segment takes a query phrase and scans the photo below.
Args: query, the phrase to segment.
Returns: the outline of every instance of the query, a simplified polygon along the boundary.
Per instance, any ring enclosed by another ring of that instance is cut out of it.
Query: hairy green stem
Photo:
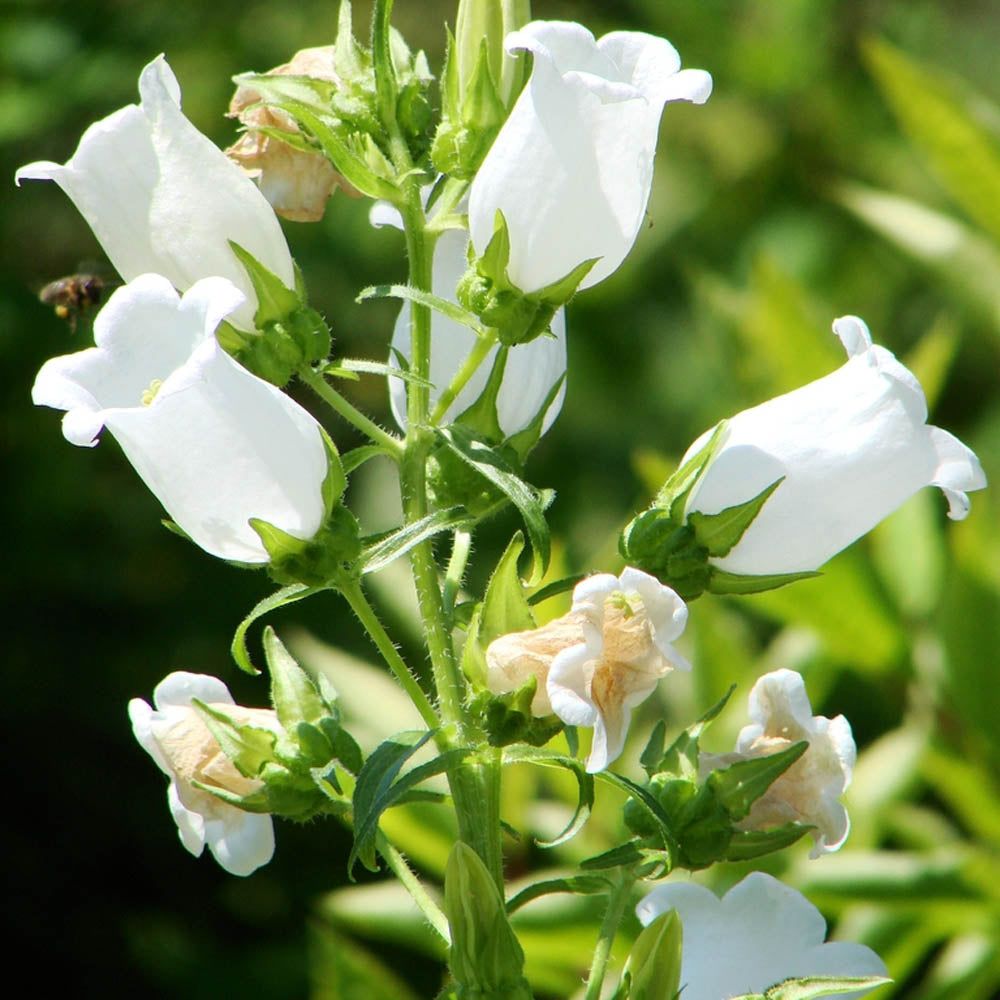
[[[592,961],[584,1000],[599,1000],[612,946],[635,880],[630,870],[624,869],[608,896],[608,902]]]
[[[409,866],[405,858],[389,841],[382,832],[378,831],[376,835],[376,846],[391,870],[405,887],[431,925],[447,944],[451,943],[450,927],[446,916],[429,894],[419,879]]]
[[[432,729],[439,729],[440,720],[428,697],[407,666],[364,595],[361,586],[357,581],[351,580],[339,584],[339,589],[371,637],[392,672],[411,699],[427,726]]]
[[[307,366],[302,366],[298,373],[300,378],[326,403],[337,413],[364,433],[376,444],[384,449],[397,461],[401,460],[404,451],[402,443],[395,437],[376,424],[327,383],[324,377]]]

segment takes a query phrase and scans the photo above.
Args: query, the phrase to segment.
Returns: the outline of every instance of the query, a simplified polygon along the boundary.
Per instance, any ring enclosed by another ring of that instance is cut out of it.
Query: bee
[[[56,315],[69,323],[71,333],[75,332],[78,320],[92,309],[99,305],[105,286],[103,279],[94,274],[81,273],[67,276],[48,283],[40,292],[38,297],[41,302],[54,308]]]

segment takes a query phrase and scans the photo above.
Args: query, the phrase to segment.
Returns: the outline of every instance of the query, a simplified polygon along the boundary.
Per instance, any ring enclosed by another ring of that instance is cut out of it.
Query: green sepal
[[[727,423],[724,419],[714,428],[705,444],[686,462],[671,475],[657,494],[652,506],[666,511],[669,516],[679,522],[683,522],[686,503],[693,488],[720,446]]]
[[[764,830],[734,831],[725,854],[725,860],[732,862],[742,862],[754,860],[767,854],[783,850],[796,842],[815,827],[810,825],[791,822]]]
[[[472,700],[469,706],[469,712],[479,719],[490,746],[501,747],[520,742],[538,747],[542,746],[563,729],[564,723],[554,715],[535,717],[531,710],[531,703],[537,689],[537,678],[532,674],[522,686],[513,691],[498,695],[483,691]]]
[[[647,842],[641,838],[636,838],[580,862],[580,868],[585,871],[601,871],[616,868],[631,868],[641,877],[660,877],[667,874],[673,866],[672,855],[668,851],[649,847]]]
[[[209,793],[220,800],[244,811],[257,814],[269,814],[273,812],[266,790],[262,788],[246,796],[242,796],[217,786],[209,785],[195,779],[190,782],[195,788]]]
[[[271,626],[266,626],[263,633],[263,644],[271,682],[271,700],[279,721],[287,733],[294,734],[300,723],[316,724],[333,713],[334,707],[325,701],[310,676],[288,651]]]
[[[876,976],[864,977],[803,977],[785,980],[771,987],[759,994],[747,994],[732,998],[734,1000],[815,1000],[820,997],[866,990],[892,982],[889,978]]]
[[[503,900],[493,878],[475,851],[461,840],[452,849],[445,870],[444,906],[451,931],[448,965],[456,983],[458,1000],[532,1000],[530,988],[523,975],[524,953],[509,922]]]
[[[785,477],[780,477],[751,499],[743,503],[726,508],[714,514],[708,514],[698,511],[693,511],[688,514],[688,523],[693,530],[697,544],[705,548],[709,556],[720,557],[726,556],[739,541],[760,512],[766,502],[783,481]]]
[[[650,777],[657,773],[662,773],[697,781],[700,737],[708,726],[719,716],[737,686],[733,683],[722,697],[691,726],[682,731],[668,748],[657,759],[656,755],[657,737],[661,748],[664,740],[658,733],[659,725],[653,732],[640,760]]]
[[[455,423],[460,423],[470,428],[483,440],[499,445],[506,437],[500,425],[497,409],[497,400],[503,381],[509,349],[501,344],[497,350],[487,381],[478,399],[455,418]]]
[[[190,704],[205,724],[225,755],[230,759],[244,777],[258,778],[266,763],[274,760],[277,735],[270,730],[247,725],[238,725],[223,711],[210,707],[195,697]]]
[[[735,574],[712,567],[710,573],[706,590],[717,595],[745,595],[758,593],[778,588],[797,581],[819,577],[823,574],[818,571],[806,571],[765,575],[745,575]]]
[[[727,767],[712,771],[706,780],[706,785],[727,810],[734,821],[740,821],[748,815],[754,802],[764,794],[773,782],[799,759],[808,750],[809,742],[802,740],[775,754],[736,762]]]
[[[310,540],[301,540],[261,519],[251,518],[249,524],[257,534],[270,557],[268,573],[279,584],[303,583],[311,587],[336,586],[337,581],[356,574],[355,564],[361,553],[360,529],[356,518],[346,507],[337,504],[316,534]]]
[[[320,721],[319,727],[333,748],[333,755],[343,766],[346,771],[355,776],[359,773],[363,765],[363,755],[359,745],[350,733],[342,727],[336,717],[331,716]]]
[[[462,658],[462,670],[478,689],[486,688],[486,668],[485,651],[491,641],[505,634],[530,630],[536,628],[536,621],[524,594],[518,571],[518,561],[524,546],[524,535],[519,531],[514,534],[489,579],[483,601],[473,614]]]
[[[535,416],[527,426],[507,439],[506,445],[514,450],[523,465],[526,461],[528,456],[542,436],[545,418],[549,410],[563,386],[567,378],[565,372],[556,379]]]
[[[580,284],[596,262],[597,258],[582,262],[563,278],[541,289],[526,294],[512,284],[507,274],[510,252],[510,236],[503,213],[498,210],[493,234],[481,257],[473,259],[470,268],[460,280],[456,290],[457,299],[462,306],[481,318],[487,326],[496,328],[499,341],[508,346],[526,343],[548,332],[556,311],[572,298]]]
[[[683,937],[682,924],[675,910],[671,910],[658,917],[642,930],[632,947],[623,972],[623,985],[627,982],[626,991],[617,995],[623,1000],[675,1000],[680,982]]]
[[[254,317],[255,333],[239,332],[227,324],[220,335],[220,344],[253,373],[278,386],[284,386],[301,365],[321,360],[330,352],[331,332],[320,314],[309,306],[301,293],[298,280],[296,290],[289,289],[278,277],[238,244],[230,240],[229,245],[250,279],[258,300],[258,307]]]

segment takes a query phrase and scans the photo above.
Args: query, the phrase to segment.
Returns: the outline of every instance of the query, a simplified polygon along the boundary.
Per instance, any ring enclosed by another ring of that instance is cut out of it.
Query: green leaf
[[[382,812],[401,801],[406,793],[420,782],[453,767],[470,752],[470,748],[458,748],[446,751],[432,760],[416,767],[400,777],[402,766],[434,735],[433,731],[413,731],[402,733],[386,741],[373,751],[359,773],[353,799],[355,824],[354,841],[348,860],[349,874],[358,859],[370,870],[376,871],[375,844],[379,818]]]
[[[371,459],[388,453],[384,448],[378,445],[368,445],[364,446],[360,446],[346,453],[342,457],[342,467],[346,475],[349,474],[366,462]]]
[[[471,430],[460,425],[454,425],[446,429],[437,429],[438,437],[456,454],[506,495],[521,514],[533,551],[532,568],[527,585],[536,586],[548,567],[551,546],[549,529],[544,515],[544,511],[553,494],[536,490],[521,479],[498,451],[478,441]]]
[[[550,598],[573,590],[578,583],[588,575],[581,573],[566,577],[548,584],[542,587],[527,597],[527,602],[530,606],[534,606]]]
[[[747,816],[754,802],[764,794],[771,784],[805,753],[809,745],[808,741],[802,740],[775,754],[737,762],[727,767],[713,771],[706,780],[706,784],[724,805],[733,820],[738,821]]]
[[[507,912],[512,913],[533,900],[549,894],[564,893],[586,895],[608,892],[611,883],[607,877],[599,875],[578,875],[544,880],[530,885],[509,898],[506,905]]]
[[[647,848],[644,838],[636,838],[600,854],[583,860],[580,864],[580,868],[585,871],[605,870],[614,868],[635,866],[641,864],[658,863],[664,870],[663,875],[671,868],[671,860],[668,852]]]
[[[721,712],[737,686],[733,683],[722,697],[691,726],[682,731],[670,746],[654,764],[652,773],[644,760],[642,763],[648,774],[665,772],[696,783],[698,777],[698,761],[700,737],[704,731]],[[653,741],[652,736],[649,744],[642,756],[651,762],[652,758],[647,756]]]
[[[539,747],[532,747],[524,745],[515,745],[503,749],[503,764],[530,763],[542,766],[562,768],[571,772],[576,779],[578,788],[578,799],[574,813],[564,830],[550,841],[536,841],[540,846],[550,848],[566,842],[576,835],[586,822],[594,803],[594,776],[587,773],[583,765],[579,760]]]
[[[388,377],[397,378],[411,384],[429,388],[433,388],[433,384],[428,380],[418,376],[407,369],[391,364],[363,359],[354,359],[343,358],[332,360],[318,367],[316,373],[342,377],[349,376],[354,376],[358,373],[382,375]]]
[[[736,545],[760,512],[766,502],[783,481],[785,477],[780,477],[750,500],[724,509],[715,514],[708,514],[698,511],[692,511],[687,519],[694,532],[697,543],[705,548],[710,556],[723,557]]]
[[[933,65],[919,62],[883,40],[871,39],[862,48],[867,63],[886,99],[910,138],[920,149],[953,198],[996,242],[1000,242],[1000,147],[993,135],[969,113],[974,104],[989,106],[985,97],[975,94]],[[999,113],[992,107],[994,117]]]
[[[309,587],[303,584],[293,584],[282,588],[261,600],[243,620],[237,628],[230,647],[231,654],[238,667],[248,673],[256,676],[261,671],[252,664],[246,642],[246,634],[250,627],[258,618],[272,611],[327,589],[323,587]]]
[[[399,284],[385,284],[365,287],[356,297],[356,301],[360,303],[368,300],[392,297],[407,300],[427,307],[453,321],[470,329],[480,337],[486,339],[492,339],[492,331],[483,325],[476,316],[453,301],[432,294],[426,291]]]
[[[657,494],[652,506],[666,511],[671,519],[680,522],[683,517],[687,499],[692,489],[718,448],[726,425],[726,421],[721,421],[712,431],[704,445],[686,462],[674,472]]]
[[[463,507],[453,507],[443,510],[439,510],[399,529],[384,537],[364,551],[360,559],[360,567],[363,573],[370,573],[378,571],[425,540],[445,531],[463,525],[468,519],[468,514]]]
[[[645,788],[628,778],[609,771],[598,772],[595,777],[628,792],[648,814],[653,821],[656,835],[661,842],[668,871],[675,864],[678,854],[678,845],[671,820],[655,797]]]
[[[749,575],[735,574],[710,566],[709,580],[706,590],[719,595],[747,595],[760,593],[780,588],[797,581],[821,577],[822,573],[818,571],[806,571],[765,575]]]
[[[485,645],[494,639],[509,633],[530,630],[536,627],[535,618],[525,597],[518,573],[518,560],[524,546],[523,536],[519,530],[513,536],[490,577],[484,598],[480,621],[480,641]]]

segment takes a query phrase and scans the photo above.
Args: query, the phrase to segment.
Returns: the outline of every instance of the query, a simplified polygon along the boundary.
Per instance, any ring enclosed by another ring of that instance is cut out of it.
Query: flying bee
[[[69,323],[71,333],[75,332],[78,320],[100,304],[105,285],[104,280],[95,274],[81,273],[67,276],[48,283],[39,293],[39,301],[53,307],[57,316]]]

